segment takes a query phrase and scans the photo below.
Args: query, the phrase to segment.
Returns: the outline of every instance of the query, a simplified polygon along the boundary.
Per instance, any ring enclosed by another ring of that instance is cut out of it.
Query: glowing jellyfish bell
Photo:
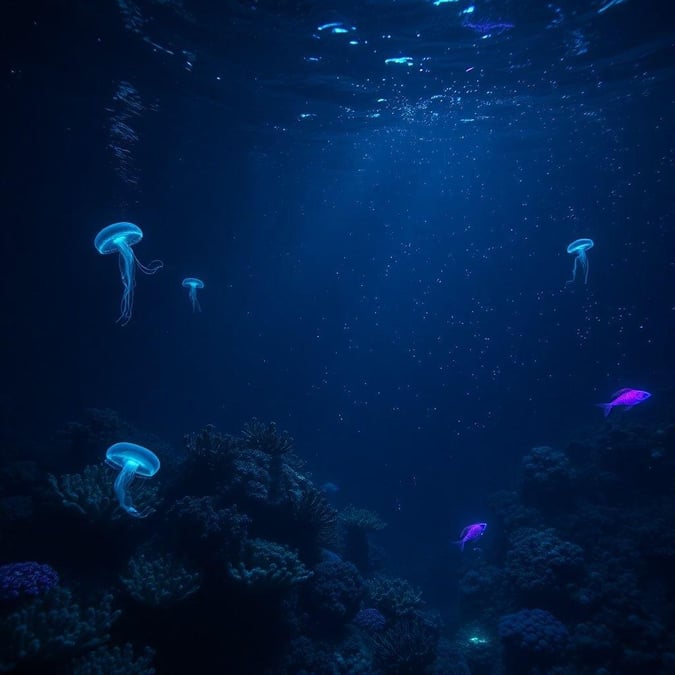
[[[578,266],[579,268],[580,266],[584,274],[584,283],[587,283],[588,279],[588,261],[586,252],[595,245],[591,238],[581,238],[575,240],[568,245],[566,250],[568,254],[572,254],[575,255],[572,278],[566,282],[566,284],[575,283]]]
[[[121,506],[129,515],[140,518],[145,517],[148,512],[139,512],[133,505],[129,490],[129,486],[135,477],[152,478],[160,468],[160,461],[152,451],[142,446],[127,442],[120,442],[109,447],[106,453],[106,461],[111,467],[121,469],[114,483],[114,490]]]
[[[189,277],[182,280],[182,286],[189,289],[189,298],[192,304],[193,312],[201,312],[201,307],[197,297],[197,289],[204,289],[204,283],[199,278]]]
[[[162,261],[155,260],[145,267],[136,257],[131,248],[143,238],[142,230],[135,224],[128,222],[117,222],[106,227],[99,231],[94,240],[95,247],[101,255],[114,254],[119,254],[119,266],[123,287],[123,293],[120,307],[121,311],[118,321],[124,326],[131,320],[133,307],[135,280],[135,268],[137,267],[145,274],[153,274],[163,267]]]

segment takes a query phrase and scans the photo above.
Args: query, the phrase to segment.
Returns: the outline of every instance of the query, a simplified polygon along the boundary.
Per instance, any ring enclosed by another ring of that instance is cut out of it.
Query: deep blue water
[[[447,544],[467,523],[492,520],[490,494],[519,486],[522,456],[534,446],[566,447],[572,440],[595,438],[613,424],[643,424],[648,430],[672,424],[675,310],[675,109],[675,20],[668,2],[534,2],[320,1],[95,0],[10,3],[2,28],[3,166],[0,178],[4,270],[2,436],[7,458],[35,458],[40,472],[75,472],[104,458],[51,453],[56,432],[89,408],[111,409],[137,428],[156,435],[180,458],[185,434],[209,424],[235,434],[254,416],[289,432],[316,483],[336,483],[335,507],[354,504],[374,510],[389,525],[376,539],[388,551],[387,568],[423,588],[428,607],[440,610],[451,627],[463,619],[457,607],[457,578],[468,562]],[[165,267],[153,276],[137,275],[133,319],[125,326],[116,325],[122,288],[115,257],[97,255],[92,240],[101,227],[125,219],[141,226],[145,237],[134,249],[142,263],[161,258]],[[623,386],[650,391],[652,399],[606,423],[597,407]],[[589,278],[566,285],[574,263],[565,246],[578,237],[590,237]],[[181,280],[188,275],[202,278],[201,313],[193,314]],[[3,551],[1,563],[26,555],[18,544]],[[411,65],[384,61],[407,56]],[[618,664],[606,672],[633,672]],[[672,616],[672,603],[657,614]]]

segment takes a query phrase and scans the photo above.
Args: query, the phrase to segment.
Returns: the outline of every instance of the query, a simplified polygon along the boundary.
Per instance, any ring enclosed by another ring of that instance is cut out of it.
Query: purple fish
[[[619,390],[612,395],[612,400],[608,403],[596,404],[603,409],[606,418],[615,406],[621,406],[629,409],[651,397],[651,393],[645,391],[628,388],[624,388]]]
[[[459,540],[451,542],[460,546],[460,550],[463,551],[465,543],[473,541],[482,537],[487,528],[487,523],[477,523],[466,526],[461,532]]]

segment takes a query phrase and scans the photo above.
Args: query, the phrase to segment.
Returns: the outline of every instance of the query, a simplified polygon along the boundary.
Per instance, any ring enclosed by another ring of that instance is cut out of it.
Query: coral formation
[[[307,569],[295,552],[281,544],[259,538],[252,538],[246,544],[243,559],[236,563],[228,563],[227,570],[230,577],[239,584],[258,590],[283,590],[293,585],[302,583],[311,577],[313,572]]]
[[[359,611],[352,620],[355,625],[369,632],[379,631],[385,627],[387,622],[384,616],[375,608],[364,608]]]
[[[363,581],[356,567],[350,563],[341,561],[324,561],[315,566],[313,576],[304,587],[303,591],[304,605],[311,610],[312,616],[324,626],[333,627],[338,627],[351,620],[357,612],[361,600],[364,594]]]
[[[506,562],[506,571],[518,590],[524,593],[552,593],[564,591],[567,583],[578,578],[583,572],[584,553],[581,547],[573,543],[560,539],[551,528],[539,530],[532,528],[520,528],[511,535],[511,545]]]
[[[155,651],[147,646],[139,657],[135,657],[133,646],[127,642],[123,647],[117,646],[113,647],[103,646],[93,650],[81,657],[74,659],[70,671],[70,675],[154,675],[156,671],[152,664]]]
[[[18,562],[0,566],[0,600],[15,600],[26,597],[35,597],[43,594],[59,584],[59,577],[56,571],[48,565],[35,562]]]
[[[102,644],[108,640],[110,627],[121,613],[112,609],[112,595],[106,595],[94,606],[83,608],[76,602],[68,589],[56,587],[45,594],[29,602],[0,620],[0,671],[8,671],[18,667],[26,670],[31,664],[56,661]]]
[[[124,513],[120,508],[113,490],[115,472],[104,464],[86,466],[82,473],[66,474],[59,476],[49,475],[48,480],[54,494],[65,508],[73,511],[92,523],[114,520],[124,517]],[[148,515],[156,511],[160,499],[158,485],[144,481],[137,481],[128,489],[140,511]]]
[[[440,635],[440,627],[435,621],[419,614],[413,614],[404,619],[394,622],[383,630],[375,633],[371,637],[374,647],[375,659],[383,673],[389,673],[399,675],[414,675],[425,672],[436,659],[436,649]]]
[[[187,568],[173,556],[168,554],[163,555],[156,552],[147,553],[143,551],[138,551],[129,559],[127,573],[121,577],[121,581],[127,591],[135,600],[151,607],[166,607],[175,604],[197,592],[201,585],[200,573]]]
[[[380,574],[368,580],[367,585],[368,596],[374,607],[383,613],[385,617],[394,618],[406,617],[414,614],[423,604],[421,591],[416,589],[404,579]]]
[[[549,612],[541,609],[523,609],[516,613],[503,616],[499,622],[499,635],[506,648],[511,672],[526,672],[527,667],[534,662],[551,662],[565,652],[569,645],[569,635],[565,626]]]

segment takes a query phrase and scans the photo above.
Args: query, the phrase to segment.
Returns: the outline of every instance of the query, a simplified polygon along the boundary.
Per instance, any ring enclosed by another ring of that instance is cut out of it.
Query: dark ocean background
[[[675,490],[675,296],[675,12],[668,1],[402,1],[7,0],[0,29],[2,105],[0,197],[3,263],[0,513],[0,566],[31,561],[51,566],[82,607],[107,592],[122,616],[95,637],[20,651],[16,629],[45,614],[50,591],[20,591],[0,605],[0,672],[150,672],[148,663],[129,666],[113,646],[152,647],[156,672],[317,673],[675,673]],[[240,459],[254,447],[247,433],[271,422],[294,438],[294,466],[314,484],[311,494],[333,513],[333,543],[284,538],[302,519],[284,521],[283,496],[236,493],[226,466],[212,490],[206,483],[217,471],[183,438],[210,425],[239,439],[231,444]],[[205,554],[173,536],[177,500],[209,497],[218,508],[248,514],[254,535],[297,551],[311,575],[281,591],[242,590],[225,572],[237,557],[216,537]],[[64,505],[49,478],[104,464],[107,445],[150,437],[163,466],[155,480],[163,502],[151,516],[137,520],[117,511],[96,521]],[[200,573],[203,585],[189,597],[148,609],[119,579],[129,558],[140,549],[172,557]],[[160,258],[165,266],[152,277],[137,273],[133,317],[127,325],[117,323],[122,286],[115,256],[100,256],[92,243],[98,230],[120,220],[138,224],[145,236],[133,249],[143,264]],[[358,567],[350,608],[324,625],[318,580],[327,564]],[[372,587],[373,578],[405,578],[425,601],[389,614]],[[371,533],[368,559],[349,551],[350,505],[376,513],[387,528]],[[562,544],[582,550],[568,575],[550,560],[530,570],[546,588],[519,582],[518,564]],[[649,391],[648,401],[604,418],[599,404],[623,387]],[[588,281],[570,282],[574,260],[565,247],[579,237],[592,237]],[[487,521],[486,534],[461,551],[451,544],[466,525]],[[204,279],[200,313],[193,313],[181,280],[189,275]],[[360,628],[355,615],[371,608],[385,619],[383,629]],[[10,587],[25,569],[0,567],[0,588]],[[65,628],[49,619],[37,623],[53,637]],[[392,655],[387,640],[422,657]],[[189,632],[201,621],[209,627],[200,639]],[[613,565],[632,578],[618,585]],[[470,631],[485,635],[485,642],[466,642]],[[184,650],[172,637],[188,632]]]

